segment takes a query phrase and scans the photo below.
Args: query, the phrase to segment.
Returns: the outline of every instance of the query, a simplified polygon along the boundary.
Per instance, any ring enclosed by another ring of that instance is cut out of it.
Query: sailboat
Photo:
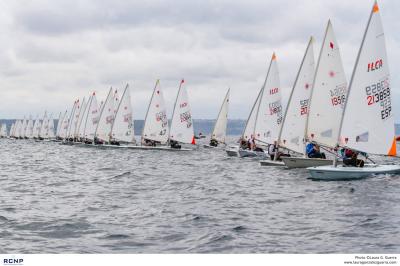
[[[306,127],[306,119],[308,111],[308,106],[315,69],[313,45],[314,41],[313,37],[310,37],[307,47],[294,83],[283,118],[282,126],[278,136],[277,146],[294,152],[298,154],[303,154],[305,150],[305,145],[304,143]],[[276,166],[278,165],[285,166],[284,162],[267,160],[261,160],[260,164],[264,166]],[[286,159],[292,157],[283,157],[282,155],[281,160]]]
[[[69,141],[71,144],[74,140],[74,135],[75,129],[77,125],[77,121],[79,117],[80,107],[81,107],[79,99],[74,102],[74,104],[73,109],[72,109],[69,121],[66,139],[68,143]]]
[[[132,109],[130,93],[129,89],[129,85],[127,84],[120,101],[116,95],[114,104],[119,104],[115,110],[115,115],[111,129],[111,139],[110,143],[113,145],[117,145],[124,144],[131,145],[136,143],[134,135],[133,113]]]
[[[378,5],[375,0],[366,28],[356,61],[346,99],[345,109],[341,117],[339,129],[336,135],[336,146],[339,148],[346,148],[354,151],[377,155],[396,156],[397,152],[395,135],[394,116],[391,104],[391,96],[393,94],[390,88],[390,74],[388,64],[384,33]],[[340,180],[364,178],[372,175],[400,173],[400,165],[389,165],[367,164],[363,167],[339,166],[335,163],[332,165],[307,168],[310,172],[312,178],[322,180]]]
[[[316,143],[335,156],[334,150],[347,92],[347,83],[342,62],[339,47],[333,29],[331,21],[329,19],[326,29],[313,79],[311,95],[308,104],[309,107],[307,115],[304,138],[304,144],[308,142]],[[313,166],[327,165],[332,164],[333,160],[316,158],[307,158],[303,150],[304,156],[298,157],[281,157],[286,166],[290,168],[303,168]]]
[[[78,140],[78,142],[84,143],[84,141],[85,125],[87,118],[89,112],[90,104],[90,103],[92,99],[93,95],[90,95],[88,100],[83,111],[83,115],[81,116],[77,132],[78,132],[77,136]]]
[[[59,135],[61,124],[61,122],[63,118],[62,115],[63,115],[62,112],[60,112],[58,118],[57,122],[57,126],[55,130],[55,135],[56,141],[59,137]]]
[[[19,139],[20,138],[21,126],[22,123],[21,120],[17,120],[15,123],[14,136],[15,139]]]
[[[242,134],[240,138],[240,141],[246,142],[250,140],[254,135],[256,121],[258,108],[260,103],[261,95],[262,95],[263,87],[260,90],[254,103],[251,110]],[[239,150],[241,150],[242,149],[238,146],[229,145],[225,150],[228,156],[233,157],[239,157]]]
[[[34,124],[33,137],[34,139],[38,139],[40,134],[41,124],[41,122],[38,116],[37,117]]]
[[[98,123],[95,131],[95,135],[94,144],[102,144],[109,143],[110,141],[111,128],[114,120],[114,102],[115,100],[112,87],[110,89],[108,95],[101,109]]]
[[[29,139],[33,138],[34,122],[32,118],[32,116],[30,116],[28,121],[26,130],[25,137]]]
[[[2,125],[1,123],[0,132],[0,137],[2,138],[6,138],[7,136],[7,127],[5,123],[3,123]]]
[[[185,82],[182,78],[178,91],[177,96],[174,107],[171,121],[171,125],[169,133],[169,143],[172,149],[182,149],[179,143],[196,145],[194,134],[193,122],[188,97],[187,91],[185,87]]]
[[[76,124],[74,132],[74,141],[76,142],[80,142],[80,137],[79,133],[83,118],[87,107],[87,103],[85,100],[85,98],[83,98],[83,99],[76,122]]]
[[[39,139],[41,140],[48,139],[48,125],[49,121],[47,116],[47,112],[46,110],[42,121],[42,123],[41,128],[39,134]]]
[[[48,125],[48,132],[47,136],[50,141],[51,139],[51,141],[55,139],[55,133],[54,120],[52,116],[53,115],[50,115]]]
[[[67,137],[67,135],[69,124],[68,111],[66,111],[63,116],[62,120],[58,122],[60,125],[60,126],[57,138],[62,141],[63,139],[64,141]]]
[[[88,106],[88,112],[84,122],[83,137],[85,143],[90,144],[94,143],[95,137],[95,133],[99,119],[99,112],[96,95],[94,91],[91,97]]]
[[[146,114],[141,139],[141,146],[149,146],[166,145],[168,141],[169,131],[168,121],[166,111],[166,107],[162,91],[159,80],[157,80],[152,95]]]
[[[20,134],[20,139],[25,139],[25,135],[27,123],[27,120],[25,118],[24,116],[24,118],[21,125]]]
[[[9,134],[9,138],[14,138],[14,133],[15,123],[12,123],[10,129]]]
[[[210,145],[204,145],[204,147],[209,148],[217,147],[220,144],[225,144],[226,138],[226,132],[227,128],[228,116],[229,98],[230,90],[229,88],[222,104],[212,132],[210,141]]]
[[[277,141],[278,136],[282,122],[282,115],[281,92],[278,67],[275,53],[273,53],[268,69],[268,70],[261,92],[258,104],[256,108],[256,113],[254,129],[253,133],[250,137],[250,139],[254,139],[256,144],[260,146],[267,146]],[[267,152],[248,149],[239,149],[239,157],[252,157],[267,158]]]

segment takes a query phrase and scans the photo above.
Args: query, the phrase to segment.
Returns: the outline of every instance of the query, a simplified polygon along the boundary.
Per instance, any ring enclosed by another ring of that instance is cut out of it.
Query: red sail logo
[[[373,71],[378,69],[382,67],[383,65],[383,61],[382,59],[378,59],[378,60],[374,62],[368,63],[368,70],[367,72]]]

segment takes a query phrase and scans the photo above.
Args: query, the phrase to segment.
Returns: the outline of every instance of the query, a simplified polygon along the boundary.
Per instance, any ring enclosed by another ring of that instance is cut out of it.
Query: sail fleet
[[[229,88],[224,98],[211,135],[209,145],[204,145],[205,148],[215,148],[223,145],[228,156],[260,158],[261,165],[295,168],[307,168],[314,179],[336,179],[359,178],[381,173],[400,173],[400,165],[390,165],[368,164],[363,168],[340,166],[340,149],[351,149],[358,152],[386,156],[393,156],[397,155],[393,113],[391,101],[390,75],[383,28],[378,5],[375,0],[372,8],[350,81],[346,79],[338,41],[335,36],[332,22],[328,20],[318,59],[314,58],[314,37],[310,38],[294,82],[285,110],[282,103],[282,88],[280,82],[277,54],[273,53],[270,60],[265,79],[255,100],[240,138],[240,145],[227,145],[226,138],[230,93]],[[121,94],[111,87],[106,98],[100,105],[94,91],[89,97],[74,101],[71,111],[59,112],[56,129],[53,115],[45,112],[42,118],[32,116],[16,121],[11,125],[9,136],[18,139],[57,140],[70,145],[88,145],[114,148],[184,151],[192,150],[186,145],[196,145],[191,109],[185,80],[181,79],[170,122],[167,116],[167,110],[159,80],[156,81],[147,110],[140,140],[137,142],[134,136],[134,119],[129,85],[126,86]],[[315,143],[331,154],[331,158],[306,158],[306,143]],[[283,150],[289,152],[291,157],[282,157],[282,161],[277,161],[278,153]],[[8,137],[6,125],[2,124],[0,128],[0,137]],[[274,155],[271,161],[265,150],[274,145]],[[251,143],[261,149],[244,148],[241,143]]]

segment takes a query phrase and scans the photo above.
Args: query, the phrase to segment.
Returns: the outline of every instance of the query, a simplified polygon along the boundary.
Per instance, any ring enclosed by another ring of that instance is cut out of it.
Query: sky
[[[231,88],[230,110],[229,117],[235,119],[246,119],[263,83],[272,53],[276,52],[284,101],[287,100],[310,36],[316,37],[315,56],[318,55],[327,22],[330,18],[340,47],[347,78],[349,81],[373,2],[365,0],[337,0],[333,1],[255,0],[238,1],[232,0],[173,0],[169,1],[93,0],[2,0],[0,7],[0,118],[22,118],[26,116],[42,116],[45,110],[58,117],[59,112],[71,109],[75,99],[87,97],[95,90],[100,100],[104,99],[110,87],[121,89],[129,82],[135,119],[143,119],[156,81],[159,78],[167,104],[168,113],[171,114],[180,79],[184,77],[194,118],[215,119],[228,87]],[[400,66],[399,34],[400,22],[398,15],[400,11],[400,1],[382,0],[378,2],[384,26],[391,73],[392,97],[396,121],[400,123],[400,76],[396,73]]]

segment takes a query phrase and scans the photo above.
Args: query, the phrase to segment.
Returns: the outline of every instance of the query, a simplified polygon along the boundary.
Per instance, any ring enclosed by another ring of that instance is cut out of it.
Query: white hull
[[[248,157],[253,158],[257,157],[258,158],[267,158],[267,154],[265,152],[261,152],[257,151],[247,150],[239,149],[238,154],[239,152],[239,157],[244,158]]]
[[[281,161],[265,160],[260,160],[260,165],[263,166],[285,166],[285,164]]]
[[[175,149],[177,148],[172,148],[169,146],[141,146],[137,145],[139,146],[128,146],[127,148],[131,149],[146,150],[158,150],[179,152],[180,151],[193,151],[193,149],[185,148]]]
[[[316,166],[332,165],[333,164],[333,160],[327,159],[311,158],[297,157],[281,157],[282,160],[285,165],[289,168],[304,168]]]
[[[239,157],[239,147],[237,146],[228,146],[225,150],[228,156],[231,157]]]
[[[315,180],[346,180],[359,179],[381,174],[400,174],[400,165],[366,165],[362,168],[358,167],[351,167],[339,166],[335,167],[332,165],[328,166],[311,167],[307,168],[311,174],[311,178]]]

